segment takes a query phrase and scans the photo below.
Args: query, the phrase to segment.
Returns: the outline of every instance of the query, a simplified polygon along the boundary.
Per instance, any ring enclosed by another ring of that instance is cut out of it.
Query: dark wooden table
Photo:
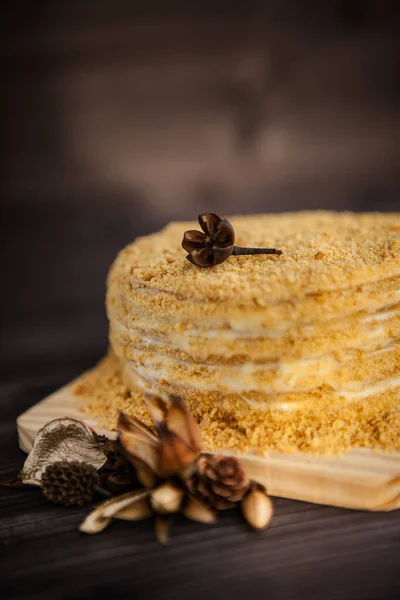
[[[269,530],[259,534],[248,532],[233,512],[222,515],[216,527],[193,524],[179,518],[173,528],[172,544],[166,549],[155,542],[149,522],[116,524],[96,537],[78,533],[77,528],[87,510],[65,509],[47,504],[37,490],[24,491],[0,488],[0,589],[2,598],[41,600],[111,597],[184,599],[195,598],[249,598],[327,600],[333,599],[388,600],[400,597],[400,512],[371,514],[280,499],[275,500],[275,516]],[[18,448],[15,422],[17,415],[95,362],[104,352],[107,342],[107,325],[104,314],[104,282],[107,269],[118,247],[134,237],[138,230],[137,217],[98,206],[94,211],[86,207],[47,207],[44,211],[8,208],[2,222],[2,314],[0,408],[0,481],[12,477],[22,465],[24,456]],[[160,223],[141,223],[140,230],[145,231]]]

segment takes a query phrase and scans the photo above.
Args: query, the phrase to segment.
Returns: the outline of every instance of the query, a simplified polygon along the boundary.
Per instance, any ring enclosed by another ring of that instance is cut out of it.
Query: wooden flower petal
[[[136,475],[139,481],[143,486],[147,488],[151,488],[155,485],[157,478],[156,473],[146,468],[139,464],[135,464],[136,471]]]
[[[254,483],[251,489],[241,502],[241,509],[244,517],[249,524],[255,529],[265,529],[269,524],[273,515],[273,505],[263,486]]]
[[[182,242],[182,246],[187,252],[191,252],[193,250],[200,249],[204,247],[206,242],[206,237],[204,233],[196,230],[189,230],[184,233]]]
[[[146,466],[156,472],[158,457],[157,459],[158,438],[139,421],[120,412],[117,428],[119,440],[126,456],[135,465]]]
[[[123,520],[132,521],[136,521],[145,519],[151,517],[153,513],[152,509],[147,499],[148,498],[143,498],[118,511],[114,516],[114,518]]]
[[[201,502],[197,499],[191,496],[188,501],[186,505],[182,508],[182,514],[187,518],[198,522],[211,524],[216,522],[216,511],[210,508],[205,504]]]
[[[141,439],[157,442],[157,437],[153,431],[142,422],[136,418],[128,415],[120,410],[117,428],[121,428],[143,438]]]
[[[165,427],[162,427],[159,432],[160,438],[157,471],[161,477],[166,477],[176,475],[185,478],[190,475],[194,467],[198,453],[179,436]]]
[[[218,223],[214,237],[214,241],[217,246],[224,248],[234,245],[235,239],[235,234],[234,229],[231,223],[227,219],[223,219]]]
[[[147,497],[151,491],[147,490],[140,490],[138,491],[130,492],[110,499],[104,502],[88,515],[79,528],[80,531],[90,534],[95,534],[105,529],[110,523],[112,519],[119,511],[140,501]]]
[[[179,396],[170,395],[170,407],[167,414],[167,428],[179,436],[196,451],[200,452],[203,447],[202,435],[199,426],[194,418],[188,410],[186,405]]]
[[[187,256],[188,260],[197,266],[202,267],[210,267],[214,265],[214,261],[212,248],[205,247],[205,248],[199,250],[195,250],[191,251],[189,255]]]
[[[178,487],[167,481],[151,491],[150,502],[155,512],[159,514],[165,514],[178,512],[181,506],[184,495],[183,489]]]
[[[157,539],[159,543],[163,545],[167,545],[169,541],[169,531],[171,522],[169,518],[158,516],[155,521],[155,534]]]
[[[221,219],[217,214],[210,212],[204,213],[198,216],[198,220],[201,227],[205,234],[213,238],[217,231],[217,228],[221,220]]]
[[[166,401],[162,397],[154,395],[147,395],[145,398],[147,407],[150,413],[154,424],[156,429],[165,421],[168,411],[168,405]]]
[[[220,264],[224,262],[232,255],[234,246],[222,247],[214,246],[212,249],[212,263],[214,266]]]

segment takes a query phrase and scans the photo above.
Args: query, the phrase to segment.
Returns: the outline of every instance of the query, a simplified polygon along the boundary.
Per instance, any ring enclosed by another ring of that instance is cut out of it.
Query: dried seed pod
[[[188,501],[183,508],[181,512],[187,518],[191,520],[203,523],[211,524],[216,522],[216,512],[203,503],[196,499],[191,496]]]
[[[41,478],[41,487],[43,495],[51,502],[67,506],[83,506],[91,503],[93,499],[100,480],[97,470],[91,465],[76,461],[68,462],[64,460],[55,462],[48,465]]]
[[[25,462],[19,478],[22,483],[40,486],[42,477],[47,467],[53,463],[61,461],[74,461],[91,465],[97,470],[103,466],[107,459],[101,444],[97,440],[93,430],[82,421],[75,418],[66,417],[52,420],[40,429],[36,436],[32,449]]]
[[[155,522],[154,529],[156,537],[159,543],[163,545],[168,545],[169,539],[170,519],[165,517],[157,516]]]
[[[243,515],[246,520],[253,528],[258,530],[265,529],[269,524],[273,515],[273,506],[271,501],[262,485],[255,483],[253,483],[249,492],[244,498],[241,503],[241,508]]]
[[[181,506],[184,494],[183,490],[168,482],[167,482],[154,489],[151,493],[150,501],[154,511],[160,514],[166,514],[178,512]]]

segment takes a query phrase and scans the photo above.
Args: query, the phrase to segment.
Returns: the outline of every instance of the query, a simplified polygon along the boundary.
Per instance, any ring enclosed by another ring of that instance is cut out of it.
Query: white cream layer
[[[251,406],[263,409],[273,406],[282,410],[289,410],[298,406],[297,402],[274,402],[274,396],[284,393],[311,392],[325,383],[329,384],[336,396],[350,401],[367,397],[400,387],[400,373],[392,373],[381,381],[349,382],[344,387],[334,382],[336,373],[348,364],[342,360],[338,361],[333,353],[287,362],[270,362],[262,365],[253,362],[264,357],[251,354],[252,361],[237,366],[200,364],[181,360],[162,355],[166,347],[184,350],[189,354],[199,338],[211,344],[219,339],[228,343],[234,341],[280,339],[285,340],[289,326],[273,330],[261,327],[251,319],[245,319],[239,323],[220,319],[212,319],[212,329],[193,326],[187,329],[175,328],[171,318],[156,322],[148,317],[140,316],[128,327],[123,323],[117,321],[110,316],[112,332],[121,343],[137,338],[149,348],[158,348],[152,354],[147,352],[147,357],[140,357],[140,361],[125,361],[126,374],[135,385],[147,392],[159,390],[161,381],[166,381],[172,386],[178,388],[183,386],[200,392],[212,392],[233,393],[240,396]],[[399,317],[400,290],[390,293],[390,303],[387,296],[364,316],[360,317],[357,329],[363,340],[362,344],[356,339],[347,343],[347,349],[365,351],[365,360],[378,359],[385,353],[388,357],[399,349],[400,338],[393,339],[389,334],[391,326],[385,326],[385,321]],[[296,337],[301,340],[319,329],[311,324],[299,330]],[[268,396],[268,402],[252,401],[246,394],[252,391]],[[271,383],[259,382],[265,370],[275,371]],[[231,351],[224,352],[224,356],[234,356],[240,352],[234,347]],[[168,336],[159,336],[160,325],[169,331]],[[337,321],[339,326],[341,317],[336,316],[326,322]],[[308,378],[307,387],[301,385],[302,378]],[[349,362],[354,359],[349,352]],[[349,316],[343,313],[343,319]],[[182,378],[182,369],[186,372]]]
[[[360,383],[356,382],[347,388],[339,388],[332,393],[339,399],[344,399],[350,402],[351,401],[362,399],[374,395],[385,393],[398,388],[397,392],[400,400],[400,377],[391,377],[377,383],[364,382]],[[159,393],[160,389],[159,380],[152,378],[148,370],[140,368],[128,361],[125,365],[125,373],[130,381],[137,387],[146,393]],[[278,410],[287,411],[296,409],[304,403],[304,401],[281,402],[273,400],[277,393],[271,393],[268,401],[256,401],[247,397],[248,388],[239,395],[250,407],[265,410],[272,407]],[[196,385],[189,388],[198,391],[216,391],[214,386],[211,390],[205,386],[200,386]],[[175,382],[170,381],[169,383],[179,388],[182,384],[179,382]]]

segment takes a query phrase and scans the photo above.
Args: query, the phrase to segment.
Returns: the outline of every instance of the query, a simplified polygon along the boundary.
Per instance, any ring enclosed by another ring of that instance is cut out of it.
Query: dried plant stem
[[[233,249],[232,255],[245,255],[266,254],[270,254],[281,255],[283,251],[272,248],[253,248],[234,246]]]

